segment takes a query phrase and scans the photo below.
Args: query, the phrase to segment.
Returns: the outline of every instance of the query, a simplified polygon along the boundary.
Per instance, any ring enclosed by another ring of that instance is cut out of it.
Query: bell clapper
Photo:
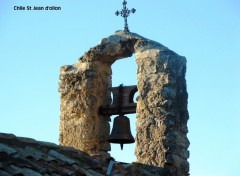
[[[120,143],[121,150],[123,150],[123,143]]]

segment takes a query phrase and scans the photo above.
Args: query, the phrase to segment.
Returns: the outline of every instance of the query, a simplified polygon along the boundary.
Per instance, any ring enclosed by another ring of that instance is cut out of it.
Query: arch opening
[[[133,85],[137,85],[137,81],[136,77],[137,73],[137,66],[135,62],[135,54],[133,53],[134,54],[130,57],[117,60],[113,63],[111,67],[112,69],[112,87],[118,87],[121,83],[125,86]],[[110,153],[113,158],[117,161],[129,163],[136,161],[136,157],[134,153],[136,145],[135,143],[131,144],[125,144],[122,151],[119,144],[115,144],[111,143],[111,149]],[[130,121],[130,126],[131,132],[134,138],[136,137],[136,115],[135,113],[133,114],[126,114]],[[110,133],[111,133],[113,125],[114,119],[117,115],[113,115],[115,116],[111,116],[110,129]],[[135,101],[136,99],[137,91],[133,91],[132,96],[133,102],[137,102]]]

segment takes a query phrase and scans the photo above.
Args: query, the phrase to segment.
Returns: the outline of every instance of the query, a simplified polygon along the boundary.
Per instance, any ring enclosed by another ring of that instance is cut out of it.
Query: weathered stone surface
[[[110,145],[107,141],[109,134],[109,116],[103,116],[98,113],[99,107],[109,105],[111,101],[109,88],[111,87],[111,64],[119,59],[131,56],[134,52],[137,66],[137,84],[139,96],[137,102],[137,119],[136,126],[137,130],[135,154],[139,163],[150,165],[162,168],[173,175],[183,176],[188,175],[189,167],[187,160],[189,156],[188,148],[189,144],[187,137],[187,123],[188,119],[187,102],[187,95],[185,75],[186,69],[186,58],[178,55],[161,44],[145,38],[133,33],[125,33],[119,30],[115,34],[103,39],[100,44],[92,48],[83,55],[75,64],[68,66],[63,66],[60,71],[60,76],[59,89],[61,101],[60,128],[60,136],[59,140],[61,145],[72,146],[93,155],[107,154],[110,149]]]
[[[129,171],[129,175],[134,176],[171,176],[169,175],[167,170],[163,168],[151,166],[152,165],[146,165],[139,163],[133,163],[126,169]]]
[[[187,96],[185,76],[186,66],[186,59],[169,50],[165,49],[163,50],[155,45],[154,50],[145,51],[141,54],[136,55],[136,60],[138,67],[138,91],[140,97],[138,101],[137,112],[137,144],[135,152],[139,162],[165,168],[167,166],[172,166],[171,173],[174,175],[188,175],[189,168],[186,160],[189,156],[187,149],[189,146],[189,142],[186,136],[186,131],[182,131],[182,127],[186,125],[188,119],[187,102]],[[170,147],[168,146],[173,146],[176,148]],[[169,156],[168,153],[172,153]]]

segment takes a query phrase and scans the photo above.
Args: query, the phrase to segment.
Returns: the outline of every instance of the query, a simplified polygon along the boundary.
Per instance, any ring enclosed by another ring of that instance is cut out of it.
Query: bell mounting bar
[[[113,87],[109,89],[112,92],[113,96],[112,104],[104,107],[102,105],[99,109],[99,113],[103,115],[112,115],[125,114],[129,114],[136,113],[136,103],[134,103],[134,94],[138,91],[136,85],[130,86],[125,86],[121,85],[118,87]]]

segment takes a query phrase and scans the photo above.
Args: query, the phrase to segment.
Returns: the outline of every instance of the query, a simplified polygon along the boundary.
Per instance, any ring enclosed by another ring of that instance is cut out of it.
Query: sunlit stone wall
[[[187,102],[188,94],[187,96],[185,75],[186,69],[186,59],[167,49],[160,46],[154,46],[150,49],[141,51],[136,54],[136,61],[138,66],[137,77],[139,97],[137,107],[137,121],[136,125],[137,129],[137,136],[135,153],[139,162],[150,165],[159,166],[167,169],[170,173],[170,175],[175,175],[179,176],[188,174],[189,166],[187,159],[189,156],[189,151],[187,150],[189,146],[189,142],[186,135],[188,131],[187,126],[188,115],[187,106]]]

